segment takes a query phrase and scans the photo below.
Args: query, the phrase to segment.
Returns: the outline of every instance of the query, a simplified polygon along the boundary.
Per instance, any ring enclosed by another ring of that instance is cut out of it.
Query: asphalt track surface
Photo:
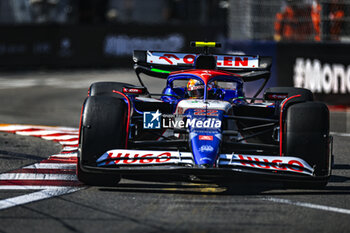
[[[325,190],[302,190],[284,189],[280,184],[260,183],[236,183],[226,186],[211,184],[145,182],[124,180],[116,187],[81,187],[77,190],[35,201],[31,200],[35,191],[24,189],[0,189],[0,228],[0,232],[350,232],[350,141],[348,115],[343,112],[331,112],[331,130],[334,134],[334,146],[335,164],[331,180]],[[129,82],[137,84],[137,80],[131,71],[125,70],[89,71],[34,72],[0,73],[0,123],[78,127],[82,102],[87,94],[87,88],[92,82],[109,80]],[[61,146],[56,143],[33,137],[15,135],[8,133],[0,133],[0,176],[6,173],[40,161],[60,152]],[[2,201],[21,196],[28,198],[28,203],[1,209]],[[164,82],[158,79],[147,78],[145,82],[151,87],[151,92],[160,90]]]

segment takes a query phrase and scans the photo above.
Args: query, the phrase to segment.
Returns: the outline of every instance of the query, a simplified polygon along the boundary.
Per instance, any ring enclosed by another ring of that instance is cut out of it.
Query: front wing
[[[326,177],[316,177],[314,174],[314,169],[306,162],[300,158],[294,157],[256,155],[230,154],[221,154],[218,156],[216,166],[212,168],[203,168],[195,164],[192,153],[188,152],[172,151],[157,151],[116,149],[108,151],[97,160],[97,166],[82,166],[83,169],[100,173],[117,173],[123,175],[162,174],[190,175],[214,177],[231,176],[252,176],[264,179],[265,178],[272,179],[313,180]]]

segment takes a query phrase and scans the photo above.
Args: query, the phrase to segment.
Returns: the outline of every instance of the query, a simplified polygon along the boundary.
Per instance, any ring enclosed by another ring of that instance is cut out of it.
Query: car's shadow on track
[[[228,183],[203,183],[177,182],[160,182],[144,181],[142,182],[129,180],[125,180],[114,187],[100,187],[99,190],[103,192],[126,192],[151,193],[174,194],[208,195],[288,195],[343,195],[350,194],[350,185],[345,184],[350,180],[350,177],[337,175],[332,175],[327,186],[319,189],[306,187],[300,188],[293,188],[287,187],[281,182],[251,181],[253,180],[243,181],[236,181]],[[345,169],[342,166],[337,169]]]
[[[147,183],[149,182],[135,183],[131,182],[129,183],[123,183],[119,184],[115,187],[100,187],[99,190],[103,192],[122,192],[145,193],[172,194],[210,195],[285,195],[317,195],[321,194],[326,195],[341,195],[350,194],[350,186],[334,186],[331,181],[325,189],[289,189],[284,187],[282,183],[260,182],[250,183],[236,182],[228,184],[208,184],[186,183]]]
[[[333,167],[333,169],[348,170],[350,170],[350,165],[346,164],[335,164]]]
[[[346,182],[350,180],[350,177],[336,175],[332,175],[329,181],[331,183],[341,183]]]
[[[242,195],[254,195],[266,191],[266,187],[259,187],[250,185],[238,184],[223,185],[209,184],[185,183],[151,183],[146,182],[142,183],[125,183],[119,184],[115,187],[102,187],[98,190],[108,192],[128,192],[151,193],[176,194],[206,195],[235,195],[233,194]]]

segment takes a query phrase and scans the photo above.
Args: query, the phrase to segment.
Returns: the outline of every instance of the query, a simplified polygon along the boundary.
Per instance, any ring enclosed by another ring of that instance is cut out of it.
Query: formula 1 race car
[[[315,187],[325,187],[331,174],[332,152],[332,138],[329,134],[329,111],[325,104],[313,101],[313,94],[307,89],[287,87],[275,87],[266,89],[262,98],[257,98],[270,78],[271,57],[220,54],[214,55],[209,53],[209,47],[219,47],[220,43],[210,42],[192,42],[193,47],[202,47],[203,51],[199,54],[149,51],[134,51],[133,59],[135,64],[134,68],[141,85],[137,86],[125,83],[113,82],[98,82],[91,85],[88,96],[84,102],[81,116],[77,174],[79,180],[90,185],[112,185],[118,183],[121,177],[133,178],[176,179],[202,180],[217,182],[238,178],[246,178],[276,180],[288,183],[305,184]],[[159,94],[150,93],[139,76],[143,74],[167,80],[164,90]],[[253,97],[244,97],[243,83],[260,79],[265,80]]]

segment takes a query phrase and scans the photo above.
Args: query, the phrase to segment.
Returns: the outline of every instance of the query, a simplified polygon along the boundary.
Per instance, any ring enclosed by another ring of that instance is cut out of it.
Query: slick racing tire
[[[122,92],[123,87],[127,87],[125,86],[131,87],[135,85],[125,83],[117,82],[96,82],[91,85],[89,89],[89,96],[111,96],[117,98],[123,98],[122,96],[114,93],[113,94],[113,90],[120,91],[118,92]]]
[[[298,186],[305,188],[321,188],[327,185],[331,169],[330,137],[329,132],[329,110],[325,104],[318,102],[305,102],[303,103],[297,103],[290,106],[287,110],[285,123],[284,140],[283,138],[284,146],[284,152],[285,156],[295,156],[300,158],[307,162],[310,166],[314,168],[314,173],[316,177],[321,177],[322,179],[315,180],[315,182],[307,183],[298,182]]]
[[[97,165],[95,161],[107,151],[113,149],[125,149],[126,141],[127,137],[126,133],[127,117],[128,112],[126,103],[121,99],[105,96],[92,96],[87,98],[84,104],[83,113],[81,119],[79,149],[79,159],[77,169],[77,175],[79,180],[85,184],[94,185],[116,185],[120,180],[120,176],[90,172],[90,171],[84,169],[84,165],[96,167]]]

